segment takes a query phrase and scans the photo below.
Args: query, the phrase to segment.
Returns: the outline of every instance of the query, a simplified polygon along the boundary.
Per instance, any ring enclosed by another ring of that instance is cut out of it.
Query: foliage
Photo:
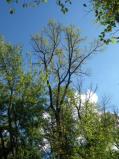
[[[36,153],[38,148],[36,147],[37,143],[37,141],[35,144],[35,140],[40,138],[40,136],[36,135],[35,129],[36,131],[40,125],[39,124],[41,111],[43,106],[39,104],[44,102],[41,98],[41,83],[40,86],[38,81],[34,81],[32,76],[31,73],[27,73],[27,74],[23,72],[22,67],[21,49],[17,46],[13,46],[1,39],[0,42],[0,55],[1,53],[0,60],[0,116],[1,114],[0,121],[0,135],[1,139],[0,156],[5,158],[20,158],[20,159],[24,158],[28,155],[33,155],[31,149],[31,147],[35,147],[33,149],[33,153]],[[29,158],[31,157],[26,157]]]
[[[99,22],[104,26],[105,26],[105,28],[103,32],[101,33],[100,38],[102,41],[103,39],[105,43],[107,43],[111,42],[110,38],[106,40],[105,37],[106,34],[112,32],[113,30],[114,30],[115,31],[112,34],[112,38],[114,39],[115,37],[115,41],[118,41],[118,36],[116,35],[118,32],[118,28],[117,30],[115,30],[114,29],[118,26],[119,20],[119,1],[117,0],[112,1],[110,0],[103,0],[97,1],[99,0],[95,0],[91,1],[93,2],[94,9],[97,20]]]
[[[47,3],[49,1],[47,0],[26,0],[28,1],[20,0],[7,0],[5,1],[9,4],[13,4],[11,3],[15,4],[13,3],[20,4],[21,4],[23,8],[36,7],[43,3]],[[62,0],[55,0],[56,2],[56,3],[64,14],[68,12],[68,6],[73,2],[70,0],[64,0],[66,1]],[[10,14],[16,13],[15,12],[15,8],[11,8],[13,9],[10,9]]]
[[[87,98],[84,102],[82,99],[82,91],[80,90],[76,96],[76,90],[73,86],[73,78],[80,76],[85,75],[84,65],[87,60],[98,51],[101,46],[99,42],[96,42],[95,45],[86,52],[82,52],[80,48],[80,44],[83,40],[80,36],[79,30],[72,26],[65,27],[54,21],[49,21],[49,22],[42,32],[32,36],[32,45],[35,55],[32,59],[33,65],[31,63],[31,68],[24,70],[22,51],[19,46],[13,46],[1,38],[0,41],[0,116],[0,157],[3,159],[39,159],[43,158],[50,159],[48,158],[59,159],[94,159],[98,158],[103,159],[108,159],[110,158],[117,159],[119,154],[119,137],[118,122],[119,118],[118,114],[104,111],[100,112],[98,104],[91,102]],[[117,150],[113,150],[113,146],[116,146]]]
[[[119,20],[119,1],[117,0],[111,1],[113,0],[88,0],[87,2],[83,1],[79,4],[90,9],[90,5],[92,9],[93,8],[94,13],[97,20],[100,24],[104,26],[104,30],[101,32],[100,37],[99,35],[101,42],[102,40],[105,44],[114,43],[115,43],[119,41],[119,38],[117,34],[118,33],[118,29],[115,28],[118,26]],[[23,8],[35,7],[40,5],[42,3],[48,3],[48,0],[31,0],[27,1],[11,0],[6,0],[7,3],[10,4],[16,3],[21,4]],[[59,7],[62,13],[63,11],[64,15],[66,13],[69,11],[69,5],[70,5],[75,2],[72,0],[64,0],[66,1],[60,0],[56,0],[56,3]],[[16,9],[14,7],[10,9],[10,14],[11,14],[15,13]],[[111,33],[112,32],[111,36],[109,33]],[[109,37],[107,36],[108,34],[109,36]]]

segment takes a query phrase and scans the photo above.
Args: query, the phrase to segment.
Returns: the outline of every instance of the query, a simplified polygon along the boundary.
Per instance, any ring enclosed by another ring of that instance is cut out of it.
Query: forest
[[[79,3],[80,4],[85,13],[85,8],[91,10],[91,15],[93,11],[94,20],[102,27],[97,39],[93,40],[92,44],[85,42],[86,41],[80,30],[79,26],[73,25],[73,23],[67,24],[67,22],[62,23],[55,19],[49,19],[45,25],[38,31],[31,33],[29,38],[30,43],[31,53],[24,53],[23,45],[21,45],[14,39],[15,43],[9,40],[8,36],[4,35],[1,29],[0,44],[0,159],[119,159],[119,114],[118,109],[107,109],[108,99],[106,96],[100,103],[96,93],[98,87],[92,84],[85,92],[84,88],[86,84],[82,77],[88,77],[87,62],[97,55],[100,56],[100,52],[106,47],[119,44],[119,38],[118,34],[119,30],[119,0],[90,0]],[[7,1],[0,3],[1,9],[3,4],[6,9],[5,12],[1,12],[0,14],[6,14],[11,17],[16,16],[18,20],[22,10],[25,14],[30,8],[34,12],[43,8],[47,5],[48,6],[50,2],[46,0],[41,1],[39,0],[33,1],[5,0]],[[65,17],[69,12],[75,1],[71,0],[59,0],[55,2],[56,7],[54,10]],[[84,47],[83,43],[86,43],[87,47]],[[12,6],[9,11],[8,6]],[[40,19],[41,23],[42,24],[43,19]],[[14,19],[14,25],[17,25]],[[24,29],[25,32],[29,31]],[[10,34],[10,29],[8,31]]]

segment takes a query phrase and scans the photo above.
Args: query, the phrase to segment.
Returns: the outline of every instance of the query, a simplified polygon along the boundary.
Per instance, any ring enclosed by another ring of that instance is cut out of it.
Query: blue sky
[[[30,39],[31,35],[38,32],[39,31],[46,25],[49,19],[54,19],[64,25],[72,24],[73,25],[80,29],[82,37],[86,37],[89,41],[93,41],[97,38],[99,33],[100,33],[102,27],[98,24],[96,24],[95,19],[92,13],[88,13],[83,7],[82,8],[79,1],[75,2],[70,6],[70,10],[66,15],[62,14],[56,5],[53,0],[52,0],[47,4],[43,4],[39,7],[38,8],[26,9],[21,8],[18,4],[16,7],[16,13],[13,15],[9,15],[8,10],[13,6],[7,5],[2,1],[0,3],[0,34],[4,36],[5,39],[13,44],[19,44],[23,45],[23,51],[26,52],[32,51]],[[85,85],[88,86],[91,82],[94,86],[98,84],[98,88],[97,93],[99,97],[100,101],[102,96],[106,96],[110,97],[111,101],[111,105],[115,105],[119,108],[119,73],[119,44],[112,44],[104,48],[104,50],[99,53],[89,60],[86,65],[87,67],[90,71],[91,72],[89,77],[85,78]],[[89,45],[88,42],[85,42],[85,45]]]

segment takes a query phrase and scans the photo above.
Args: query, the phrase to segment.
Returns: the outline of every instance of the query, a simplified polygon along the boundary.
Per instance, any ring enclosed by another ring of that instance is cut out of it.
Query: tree
[[[72,82],[72,78],[76,75],[81,76],[79,75],[85,74],[84,69],[83,71],[83,66],[87,59],[97,51],[99,50],[100,46],[101,45],[97,42],[94,48],[90,50],[87,54],[81,53],[80,48],[81,38],[78,30],[73,27],[74,26],[65,27],[51,20],[48,24],[47,28],[45,28],[43,32],[39,34],[37,34],[32,37],[33,47],[34,50],[39,59],[39,60],[34,63],[39,64],[39,69],[44,77],[44,81],[46,85],[47,95],[48,93],[47,110],[51,111],[52,117],[53,122],[55,126],[55,135],[52,137],[57,139],[53,141],[58,144],[57,145],[56,150],[53,149],[54,153],[56,154],[56,158],[64,158],[68,158],[69,159],[70,157],[68,153],[64,148],[64,135],[65,135],[62,129],[63,121],[61,120],[65,119],[64,113],[63,115],[64,107],[67,111],[68,110],[68,106],[67,109],[66,109],[65,102],[67,99],[67,95],[71,86]],[[65,147],[68,146],[65,142]],[[53,147],[53,146],[51,142],[51,147]]]
[[[1,90],[4,92],[2,93],[1,91],[1,98],[2,96],[4,97],[5,95],[5,98],[1,99],[2,100],[1,107],[3,107],[3,116],[8,120],[6,126],[4,127],[8,127],[7,130],[8,128],[10,142],[9,145],[10,145],[9,148],[12,153],[14,153],[13,150],[14,145],[13,147],[14,142],[13,135],[14,128],[12,126],[12,117],[11,117],[13,105],[12,103],[13,97],[13,92],[16,86],[17,82],[19,79],[18,71],[19,73],[20,71],[20,57],[18,56],[19,52],[18,53],[18,48],[13,47],[8,44],[7,43],[6,45],[2,39],[0,42],[0,54],[1,52],[0,64],[1,84]],[[6,129],[7,128],[1,127],[1,140],[2,138],[2,134]],[[3,151],[5,156],[6,153]],[[16,125],[15,122],[14,124]],[[16,68],[17,66],[17,70]],[[4,149],[4,146],[3,147]]]
[[[0,116],[1,114],[0,121],[0,138],[1,142],[0,147],[0,155],[2,159],[8,159],[12,158],[19,159],[23,159],[26,157],[30,159],[33,155],[37,159],[40,154],[38,146],[38,140],[40,140],[40,132],[39,135],[37,129],[41,128],[40,127],[40,123],[42,111],[43,103],[43,99],[41,96],[41,92],[43,93],[42,89],[41,88],[41,82],[40,80],[40,85],[38,80],[36,80],[35,75],[32,71],[32,73],[24,73],[22,69],[22,64],[21,49],[17,46],[13,46],[2,39],[0,41],[0,55],[1,53],[0,60]]]
[[[94,159],[98,158],[102,159],[114,158],[116,159],[116,155],[118,155],[118,151],[113,151],[113,147],[115,144],[115,138],[117,141],[117,138],[115,134],[115,128],[118,129],[118,126],[115,126],[118,120],[115,118],[117,118],[113,113],[107,112],[106,111],[104,106],[102,104],[103,108],[103,111],[101,110],[99,105],[98,104],[91,101],[92,96],[93,96],[92,92],[87,92],[89,93],[85,95],[85,99],[82,95],[81,91],[77,93],[76,93],[73,100],[73,106],[75,109],[75,114],[76,120],[75,124],[77,128],[75,137],[76,137],[77,141],[76,139],[74,149],[73,159],[79,159],[77,158],[83,159],[87,159],[91,158]]]

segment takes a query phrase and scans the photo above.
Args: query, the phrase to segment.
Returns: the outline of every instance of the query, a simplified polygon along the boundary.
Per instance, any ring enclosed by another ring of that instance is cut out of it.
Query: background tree
[[[39,138],[40,133],[37,132],[36,129],[39,129],[40,119],[40,114],[42,114],[43,98],[41,98],[41,91],[42,93],[41,84],[41,80],[40,83],[36,80],[34,74],[28,73],[24,73],[22,69],[22,63],[21,50],[18,46],[13,46],[1,39],[0,42],[0,55],[1,53],[0,60],[0,113],[1,117],[0,118],[0,137],[1,141],[0,152],[0,156],[5,159],[9,158],[22,159],[26,157],[28,158],[32,158],[32,157],[36,158],[39,156],[38,153],[38,145],[37,141],[40,140],[40,136]]]
[[[75,116],[76,120],[75,124],[77,128],[75,135],[76,138],[75,143],[74,150],[74,154],[72,158],[76,159],[81,158],[81,159],[85,159],[94,158],[92,159],[101,158],[107,159],[110,158],[117,158],[118,151],[113,151],[113,147],[115,144],[115,139],[117,139],[116,135],[115,137],[115,132],[117,132],[113,129],[118,129],[117,125],[116,128],[115,125],[117,122],[116,116],[113,113],[107,112],[103,105],[102,106],[104,111],[102,111],[99,105],[91,100],[92,97],[90,96],[93,96],[92,92],[88,92],[88,94],[83,97],[81,92],[78,92],[78,94],[76,93],[74,97],[73,107],[75,111]]]

